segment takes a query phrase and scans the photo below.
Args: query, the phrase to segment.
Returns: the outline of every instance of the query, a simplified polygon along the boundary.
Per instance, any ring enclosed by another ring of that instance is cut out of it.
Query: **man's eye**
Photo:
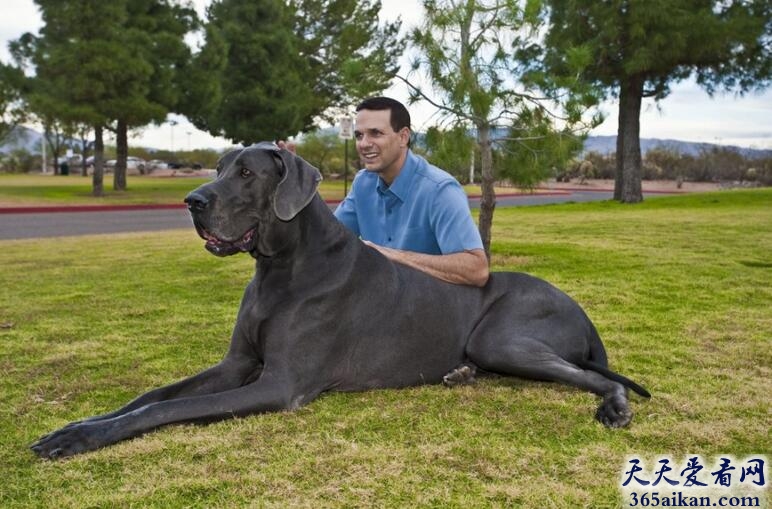
[[[246,178],[247,178],[253,175],[253,172],[250,170],[246,168],[242,168],[240,171],[240,173],[241,177]]]

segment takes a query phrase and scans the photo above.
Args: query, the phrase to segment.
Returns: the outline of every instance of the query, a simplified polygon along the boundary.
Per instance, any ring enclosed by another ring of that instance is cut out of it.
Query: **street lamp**
[[[174,153],[174,128],[178,123],[177,121],[172,119],[168,121],[168,122],[171,127],[171,152]]]

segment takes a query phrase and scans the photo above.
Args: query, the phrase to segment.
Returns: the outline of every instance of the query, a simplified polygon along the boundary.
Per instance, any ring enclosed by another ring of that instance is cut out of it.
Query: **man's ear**
[[[405,147],[409,146],[409,144],[411,136],[411,132],[409,128],[408,127],[404,127],[399,131],[401,142],[402,142],[402,146]]]
[[[274,155],[280,159],[283,169],[283,176],[276,189],[273,199],[273,206],[276,216],[283,221],[288,221],[292,219],[311,202],[317,191],[318,186],[322,179],[320,172],[300,157],[284,149],[274,151]]]

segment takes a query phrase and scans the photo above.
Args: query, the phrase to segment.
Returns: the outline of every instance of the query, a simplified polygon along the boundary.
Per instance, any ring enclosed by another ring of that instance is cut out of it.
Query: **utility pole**
[[[475,154],[473,149],[471,152],[471,159],[469,175],[469,182],[470,184],[474,184],[474,170]]]
[[[344,192],[343,197],[345,198],[347,194],[348,166],[348,140],[353,137],[353,119],[349,116],[345,116],[339,118],[340,126],[339,138],[344,139],[344,167],[343,171],[344,179]]]

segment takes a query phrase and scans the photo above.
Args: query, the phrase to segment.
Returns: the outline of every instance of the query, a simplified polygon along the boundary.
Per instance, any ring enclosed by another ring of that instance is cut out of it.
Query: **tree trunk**
[[[478,144],[481,155],[481,188],[482,194],[480,203],[478,228],[482,239],[484,249],[489,261],[491,256],[490,251],[492,222],[496,203],[494,185],[494,175],[492,161],[492,151],[490,137],[490,128],[486,125],[477,125],[478,135]]]
[[[623,159],[621,155],[624,153],[624,148],[622,132],[622,127],[624,124],[624,120],[623,109],[620,102],[620,106],[618,112],[618,128],[616,140],[615,165],[615,173],[614,192],[613,199],[616,201],[622,201],[623,176]]]
[[[51,141],[51,133],[47,126],[44,130],[44,134],[43,143],[46,143],[48,153],[52,154],[53,160],[53,175],[59,175],[58,159],[58,155],[56,150],[54,149],[54,145]]]
[[[86,162],[88,151],[88,142],[87,137],[81,136],[81,175],[86,178],[87,174],[87,166]]]
[[[127,129],[126,122],[118,119],[116,133],[116,164],[114,170],[114,178],[113,189],[117,191],[125,191],[127,187],[126,180],[126,169],[128,152]]]
[[[633,76],[622,82],[620,88],[620,97],[616,160],[616,169],[614,199],[626,203],[637,203],[643,201],[642,190],[642,178],[640,140],[640,117],[644,79],[639,76]]]
[[[95,132],[94,153],[94,166],[92,182],[92,194],[95,196],[103,196],[103,164],[104,154],[103,131],[101,124],[93,127]]]

